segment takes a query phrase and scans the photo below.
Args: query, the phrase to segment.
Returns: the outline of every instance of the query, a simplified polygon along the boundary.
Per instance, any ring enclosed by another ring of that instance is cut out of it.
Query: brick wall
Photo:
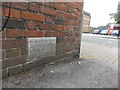
[[[83,2],[39,2],[35,3],[29,2],[30,3],[22,2],[12,2],[11,5],[12,5],[10,18],[8,23],[7,23],[6,27],[2,33],[2,52],[1,51],[0,53],[2,53],[2,64],[3,77],[10,76],[17,73],[30,69],[34,67],[42,66],[42,65],[51,61],[52,60],[58,60],[58,59],[66,57],[70,55],[71,56],[73,57],[76,53],[71,51],[78,51],[79,46],[80,42],[80,28],[81,20],[82,16]],[[46,57],[42,60],[45,62],[37,61],[31,62],[27,62],[27,56],[28,52],[27,47],[27,38],[30,37],[57,37],[56,50],[56,56],[52,57]],[[8,16],[9,8],[9,3],[7,2],[3,2],[2,5],[2,24],[3,26]],[[72,53],[68,54],[68,52]]]

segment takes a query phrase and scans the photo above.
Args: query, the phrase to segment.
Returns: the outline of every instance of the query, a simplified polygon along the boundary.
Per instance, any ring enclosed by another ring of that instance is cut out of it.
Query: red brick
[[[28,10],[36,12],[40,11],[39,10],[39,6],[37,4],[29,2],[28,5]]]
[[[55,8],[59,10],[66,11],[68,11],[68,7],[64,5],[57,2],[55,4]]]
[[[12,7],[20,9],[22,9],[26,10],[28,6],[28,3],[24,2],[12,2]]]
[[[53,23],[53,19],[50,17],[46,17],[46,22],[51,23]]]
[[[35,22],[28,22],[27,24],[27,28],[31,30],[34,30],[35,29],[34,24],[35,26]]]
[[[66,25],[65,27],[64,25],[64,29],[65,31],[72,30],[73,32],[74,28],[75,27],[71,26]]]
[[[68,20],[67,22],[66,20],[66,25],[74,25],[74,20]]]
[[[44,37],[45,36],[45,32],[43,31],[39,31],[33,30],[35,31],[22,31],[22,36],[25,37]]]
[[[0,12],[2,12],[2,16],[5,16],[5,9],[6,8],[2,7],[2,11],[0,8]]]
[[[49,30],[54,30],[55,29],[55,25],[51,24],[44,24],[40,23],[39,25],[40,29]]]
[[[15,39],[17,40],[3,40],[2,43],[2,48],[5,49],[14,48],[21,47],[25,47],[26,45],[26,40],[24,39],[20,39],[22,40]]]
[[[20,16],[20,10],[12,9],[11,10],[10,17],[14,18],[18,18],[19,20]],[[8,16],[9,14],[9,8],[5,8],[3,9],[4,11],[5,16]]]
[[[65,14],[64,18],[68,20],[74,19],[74,16],[71,14],[67,14],[69,13]]]
[[[13,29],[9,29],[7,30],[6,31],[6,37],[9,38],[16,38],[21,36],[21,32],[22,31]]]
[[[74,30],[76,31],[80,31],[80,27],[75,27]]]
[[[77,16],[74,16],[74,20],[76,21],[80,21],[81,17]]]
[[[34,30],[38,28],[38,23],[36,22],[31,22],[31,21],[27,23],[27,28],[30,30]]]
[[[48,7],[54,7],[54,3],[52,2],[45,2],[45,5]]]
[[[45,20],[45,16],[38,14],[36,14],[28,12],[22,11],[22,19],[25,19],[38,21],[44,22]]]
[[[20,50],[18,49],[13,49],[9,50],[6,50],[6,58],[17,57],[21,56],[20,55]]]
[[[51,31],[45,31],[45,37],[53,37],[53,32]]]
[[[80,26],[80,22],[76,21],[74,23],[75,26]]]
[[[28,32],[29,31],[25,30],[21,32],[21,36],[24,37],[28,37]]]
[[[64,30],[64,26],[57,25],[56,28],[56,30]]]
[[[64,13],[66,12],[59,12],[59,15],[57,15],[61,18],[64,18],[66,14]]]
[[[79,2],[77,6],[77,9],[80,11],[84,10],[83,9],[83,2]]]
[[[40,10],[41,13],[53,16],[57,16],[58,14],[59,13],[55,10],[45,7],[41,7]]]
[[[73,2],[66,2],[66,5],[73,8],[76,8],[76,4]]]
[[[66,32],[53,32],[53,37],[62,37],[66,36]]]
[[[76,10],[73,10],[73,13],[78,16],[81,16],[81,12]]]

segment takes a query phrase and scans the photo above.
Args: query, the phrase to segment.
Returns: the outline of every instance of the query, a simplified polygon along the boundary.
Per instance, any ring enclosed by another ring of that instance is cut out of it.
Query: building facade
[[[60,58],[65,58],[65,60],[71,58],[71,59],[79,55],[81,34],[80,33],[81,29],[80,25],[81,25],[83,5],[83,1],[81,0],[81,2],[11,2],[11,7],[9,2],[2,2],[2,25],[4,26],[9,16],[9,19],[7,23],[7,24],[2,32],[0,32],[0,35],[2,39],[2,50],[0,50],[0,53],[2,53],[1,61],[2,65],[2,69],[0,69],[1,72],[2,70],[3,78],[15,74],[40,66],[42,66],[47,63],[53,62],[55,62],[62,59]]]
[[[90,13],[83,11],[83,28],[82,26],[83,33],[90,33],[91,32],[90,28],[90,24],[91,18]]]

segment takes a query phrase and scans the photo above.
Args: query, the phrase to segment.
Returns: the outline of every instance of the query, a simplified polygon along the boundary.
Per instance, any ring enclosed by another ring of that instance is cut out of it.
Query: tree
[[[116,24],[120,24],[120,2],[119,0],[118,5],[117,13],[111,13],[110,15],[112,19],[113,17],[116,22]]]
[[[114,14],[113,13],[113,17],[117,24],[120,24],[120,12],[118,12]]]

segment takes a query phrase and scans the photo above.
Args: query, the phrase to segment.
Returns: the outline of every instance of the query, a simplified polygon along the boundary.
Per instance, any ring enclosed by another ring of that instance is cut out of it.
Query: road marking
[[[104,46],[107,44],[102,44]]]
[[[107,42],[110,43],[112,42]]]

